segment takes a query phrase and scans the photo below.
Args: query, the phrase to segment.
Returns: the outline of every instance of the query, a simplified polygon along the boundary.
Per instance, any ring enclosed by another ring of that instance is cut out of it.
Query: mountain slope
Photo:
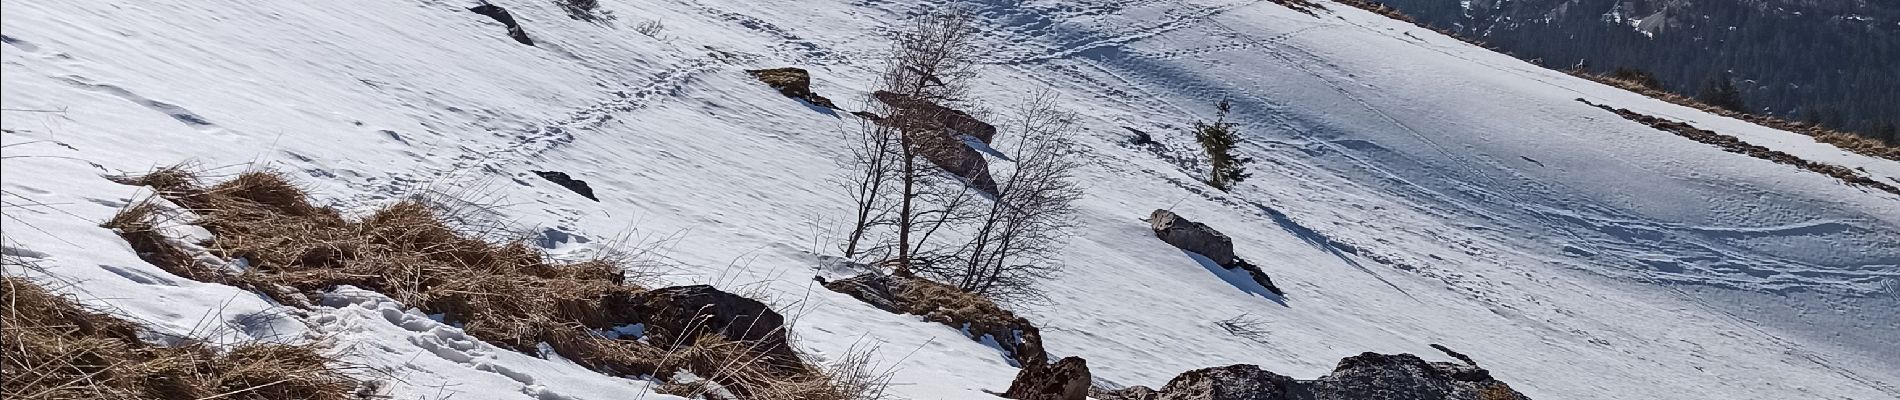
[[[1337,4],[1311,17],[1268,2],[1065,1],[978,6],[989,55],[977,99],[1002,110],[1047,87],[1085,117],[1088,195],[1066,254],[1067,272],[1047,283],[1048,302],[1021,310],[1040,325],[1052,356],[1084,356],[1102,385],[1158,384],[1186,369],[1250,362],[1296,378],[1323,375],[1341,357],[1365,351],[1411,352],[1442,360],[1428,342],[1464,351],[1532,398],[1896,398],[1900,368],[1881,334],[1900,327],[1893,312],[1900,256],[1900,197],[1690,141],[1577,102],[1577,98],[1688,122],[1807,159],[1857,168],[1875,179],[1900,183],[1900,164],[1849,153],[1807,139],[1643,97],[1543,69],[1396,21]],[[455,193],[493,206],[492,220],[545,238],[550,251],[574,257],[643,240],[666,257],[666,281],[755,289],[795,316],[798,345],[822,362],[858,346],[877,345],[902,397],[925,399],[985,398],[1008,384],[1015,371],[998,352],[941,325],[886,313],[812,285],[819,256],[830,254],[848,204],[833,180],[853,116],[810,108],[751,80],[743,69],[792,65],[814,70],[816,90],[853,109],[877,73],[884,33],[920,9],[889,2],[606,1],[616,20],[600,24],[572,19],[551,1],[503,1],[536,45],[517,44],[497,23],[456,2],[352,2],[312,5],[215,1],[69,2],[9,0],[3,49],[8,253],[27,257],[89,298],[175,332],[231,321],[245,337],[328,335],[352,345],[347,359],[390,370],[397,398],[623,398],[645,391],[643,381],[601,376],[569,363],[498,350],[371,293],[339,293],[329,308],[259,326],[249,316],[282,313],[235,288],[190,282],[144,263],[99,223],[142,192],[99,177],[191,160],[227,173],[254,166],[292,171],[341,209],[365,209],[423,191]],[[1141,216],[1164,207],[1224,231],[1289,294],[1282,302],[1256,295],[1154,238]],[[1208,117],[1221,97],[1233,100],[1256,176],[1230,194],[1201,185],[1188,123]],[[1245,312],[1265,320],[1269,340],[1256,342],[1228,335],[1213,323]],[[592,185],[597,203],[533,176],[531,170],[561,170]],[[1159,147],[1127,144],[1128,128],[1152,133]],[[657,38],[634,32],[646,20],[665,21]]]
[[[1624,66],[1654,73],[1669,90],[1688,95],[1698,95],[1708,81],[1723,71],[1732,71],[1750,112],[1820,123],[1835,129],[1852,130],[1880,139],[1892,134],[1893,115],[1900,102],[1892,75],[1900,72],[1890,60],[1899,57],[1900,8],[1888,2],[1849,0],[1797,1],[1555,0],[1466,1],[1394,0],[1385,3],[1430,25],[1479,40],[1552,68],[1583,67],[1602,74]]]

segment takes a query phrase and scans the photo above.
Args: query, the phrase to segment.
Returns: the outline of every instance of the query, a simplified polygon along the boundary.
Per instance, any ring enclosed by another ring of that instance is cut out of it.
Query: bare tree
[[[1074,226],[1075,202],[1083,195],[1073,173],[1081,166],[1075,141],[1075,115],[1058,108],[1053,93],[1044,92],[1017,109],[1009,125],[1011,133],[1005,147],[1014,167],[999,183],[996,197],[972,214],[969,241],[955,252],[957,259],[954,264],[922,263],[920,271],[967,291],[1006,301],[1037,297],[1033,284],[1060,270],[1057,252],[1065,242],[1066,231]]]
[[[877,121],[862,125],[852,139],[848,176],[843,181],[855,205],[853,224],[842,246],[848,259],[880,258],[899,275],[922,274],[958,288],[1002,300],[1035,298],[1034,284],[1060,269],[1056,256],[1068,228],[1073,227],[1074,202],[1082,195],[1073,175],[1078,165],[1074,115],[1058,109],[1053,95],[1046,92],[1014,111],[1002,143],[1013,166],[991,193],[973,189],[967,182],[928,164],[925,146],[943,146],[942,137],[955,134],[943,121],[952,106],[965,108],[967,84],[976,74],[973,16],[964,10],[953,9],[919,18],[893,37],[890,62],[878,85],[880,100],[865,102]],[[902,104],[907,102],[937,105],[929,107]]]
[[[879,243],[879,239],[873,237],[873,230],[895,224],[894,216],[896,212],[888,191],[897,171],[897,158],[900,154],[894,148],[899,145],[894,129],[870,120],[864,120],[852,136],[848,145],[851,155],[844,163],[846,176],[841,181],[854,204],[855,219],[842,247],[846,259],[854,260],[866,255],[888,255],[888,247]],[[866,101],[867,108],[875,108],[874,101]]]
[[[940,117],[915,110],[900,110],[871,100],[871,112],[882,120],[861,127],[853,150],[852,175],[846,180],[858,213],[844,245],[847,258],[858,258],[877,246],[867,246],[874,230],[887,225],[896,230],[894,258],[889,261],[899,274],[909,275],[917,250],[935,232],[960,216],[958,204],[965,203],[970,195],[963,190],[946,190],[929,180],[936,172],[924,165],[912,135],[929,134],[949,134],[945,132],[923,132],[916,128]],[[889,64],[877,87],[882,91],[897,94],[906,98],[943,104],[961,104],[968,80],[975,75],[977,48],[974,43],[973,14],[955,8],[917,18],[908,28],[894,35]],[[940,204],[926,206],[923,197],[936,197]]]
[[[912,98],[944,104],[960,103],[967,89],[966,82],[975,75],[977,49],[974,43],[973,14],[965,10],[953,8],[918,19],[894,41],[892,63],[884,76],[884,86]],[[899,132],[901,158],[898,234],[896,273],[910,275],[914,249],[913,234],[919,225],[920,213],[917,201],[921,173],[919,147],[912,136],[920,132],[913,131]],[[901,119],[937,119],[936,115],[900,115],[892,112],[893,125],[906,126],[915,122]],[[938,221],[948,220],[949,214],[945,212]]]
[[[962,101],[967,90],[967,82],[976,75],[976,56],[980,50],[975,43],[974,15],[966,9],[951,8],[915,19],[907,29],[896,34],[891,49],[891,59],[880,85],[886,90],[940,103],[957,103]]]

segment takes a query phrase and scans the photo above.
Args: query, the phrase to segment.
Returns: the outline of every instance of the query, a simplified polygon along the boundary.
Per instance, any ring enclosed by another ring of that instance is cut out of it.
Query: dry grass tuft
[[[892,275],[888,276],[870,273],[854,277],[826,283],[828,289],[846,294],[891,312],[922,316],[925,320],[939,323],[964,330],[973,340],[988,335],[1001,345],[1009,357],[1023,366],[1040,366],[1048,363],[1041,343],[1038,329],[1025,318],[1018,316],[984,296],[963,291],[953,286],[914,276]]]
[[[1829,131],[1813,137],[1818,142],[1827,143],[1852,152],[1885,159],[1900,161],[1900,147],[1892,147],[1879,140],[1863,136],[1833,131]]]
[[[951,286],[924,279],[912,279],[904,284],[894,286],[893,293],[896,297],[904,300],[900,303],[906,313],[924,316],[926,320],[954,326],[969,325],[972,332],[984,332],[1015,327],[1021,319],[1011,312],[1002,308],[988,298],[959,290]]]
[[[224,350],[203,342],[191,341],[172,347],[158,347],[140,340],[137,326],[127,321],[85,308],[70,299],[52,293],[28,280],[4,276],[0,281],[4,288],[3,318],[4,354],[4,397],[10,399],[285,399],[336,400],[364,398],[356,381],[345,375],[313,345],[298,346],[266,343],[243,344]]]
[[[618,376],[656,376],[667,382],[683,376],[682,371],[707,380],[708,386],[749,399],[854,399],[825,371],[796,358],[770,357],[753,342],[736,341],[716,335],[692,337],[666,347],[635,340],[608,337],[602,332],[624,325],[649,322],[633,312],[652,300],[640,296],[648,290],[628,283],[624,270],[635,261],[624,255],[573,262],[555,261],[525,240],[492,241],[481,238],[482,230],[460,225],[466,204],[442,205],[425,197],[400,201],[352,221],[331,208],[312,205],[293,181],[274,171],[252,171],[207,188],[183,167],[166,167],[144,176],[124,178],[122,182],[151,185],[165,198],[187,208],[200,217],[194,222],[216,236],[206,246],[212,254],[248,266],[242,273],[228,273],[214,281],[259,291],[285,304],[308,305],[320,294],[345,284],[372,291],[462,325],[464,331],[491,344],[535,355],[543,342],[561,356],[593,369]],[[120,232],[148,232],[135,221],[150,221],[155,209],[134,207],[107,224],[125,227]],[[163,255],[167,243],[160,234],[127,236],[128,241],[153,243]],[[199,279],[206,273],[182,267],[179,275]]]
[[[660,370],[681,369],[691,371],[702,380],[672,384],[663,387],[661,392],[692,398],[767,400],[877,400],[887,398],[884,393],[890,378],[888,371],[879,373],[872,366],[870,352],[853,350],[832,365],[824,367],[793,366],[771,361],[750,344],[731,341],[717,335],[702,335],[689,345],[669,351]]]
[[[159,205],[150,201],[142,201],[130,205],[122,209],[112,218],[101,225],[112,230],[127,242],[141,259],[174,274],[202,281],[212,281],[218,279],[214,274],[200,267],[190,255],[171,243],[159,229],[162,211]]]
[[[1494,382],[1494,383],[1481,389],[1479,395],[1479,400],[1526,400],[1527,398],[1510,387],[1509,385],[1502,382]]]

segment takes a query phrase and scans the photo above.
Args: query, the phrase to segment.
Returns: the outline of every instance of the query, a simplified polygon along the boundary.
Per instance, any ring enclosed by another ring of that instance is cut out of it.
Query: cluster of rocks
[[[1346,400],[1369,399],[1400,400],[1529,400],[1526,396],[1490,376],[1489,371],[1470,364],[1425,361],[1412,354],[1387,355],[1370,352],[1342,359],[1331,374],[1312,380],[1298,380],[1246,364],[1192,370],[1179,375],[1160,389],[1138,386],[1114,390],[1098,391],[1094,395],[1101,400]]]
[[[1284,294],[1260,268],[1236,256],[1231,238],[1206,225],[1189,220],[1168,210],[1157,209],[1151,213],[1149,220],[1151,228],[1159,239],[1178,248],[1198,254],[1227,269],[1237,269],[1247,271],[1256,283],[1277,295]]]
[[[1342,359],[1332,373],[1313,380],[1299,380],[1246,364],[1198,369],[1182,373],[1159,389],[1138,386],[1109,390],[1091,388],[1086,362],[1072,356],[1044,368],[1022,370],[1004,396],[1019,400],[1083,400],[1090,397],[1099,400],[1356,400],[1369,399],[1392,400],[1529,400],[1526,396],[1490,376],[1489,371],[1468,363],[1428,362],[1412,354],[1387,355],[1370,352]]]

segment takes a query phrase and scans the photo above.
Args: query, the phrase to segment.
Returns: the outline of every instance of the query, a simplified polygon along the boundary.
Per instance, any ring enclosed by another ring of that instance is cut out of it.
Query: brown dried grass
[[[1900,147],[1890,146],[1879,140],[1863,136],[1832,131],[1813,136],[1817,142],[1827,143],[1851,152],[1886,159],[1900,161]]]
[[[4,298],[0,336],[4,336],[5,350],[0,365],[4,370],[4,397],[10,399],[285,399],[336,400],[364,398],[357,381],[348,376],[314,344],[292,345],[268,343],[245,343],[226,349],[199,341],[187,341],[177,346],[159,347],[140,340],[138,326],[128,321],[84,307],[67,297],[57,295],[30,281],[16,277],[0,277]]]
[[[240,273],[217,273],[178,266],[181,277],[222,276],[214,281],[257,290],[285,304],[309,305],[315,296],[344,284],[382,293],[397,301],[463,324],[464,332],[498,346],[536,355],[542,342],[566,358],[598,371],[621,376],[656,376],[668,381],[685,371],[708,380],[723,393],[736,393],[745,399],[864,399],[827,372],[801,361],[768,357],[752,343],[737,342],[715,335],[701,336],[665,347],[603,336],[600,331],[644,320],[630,312],[646,290],[627,281],[626,269],[639,260],[621,256],[571,262],[552,260],[525,240],[489,241],[459,223],[466,204],[447,206],[421,198],[399,201],[352,222],[332,208],[314,206],[292,180],[275,171],[250,171],[206,188],[188,166],[173,166],[143,176],[122,178],[121,182],[151,186],[162,196],[199,216],[193,223],[209,230],[216,237],[205,247],[221,258],[241,261],[250,268]],[[151,208],[131,208],[109,224],[122,232],[150,232]],[[126,239],[165,245],[162,235],[138,233]],[[161,249],[154,253],[173,257]]]
[[[1002,307],[991,299],[979,294],[965,292],[953,286],[910,275],[880,275],[875,272],[824,284],[826,288],[850,295],[887,311],[920,316],[927,321],[939,323],[963,330],[973,339],[979,339],[988,334],[1001,345],[1009,357],[1025,367],[1041,366],[1047,363],[1047,356],[1043,349],[1038,329],[1027,320]]]

